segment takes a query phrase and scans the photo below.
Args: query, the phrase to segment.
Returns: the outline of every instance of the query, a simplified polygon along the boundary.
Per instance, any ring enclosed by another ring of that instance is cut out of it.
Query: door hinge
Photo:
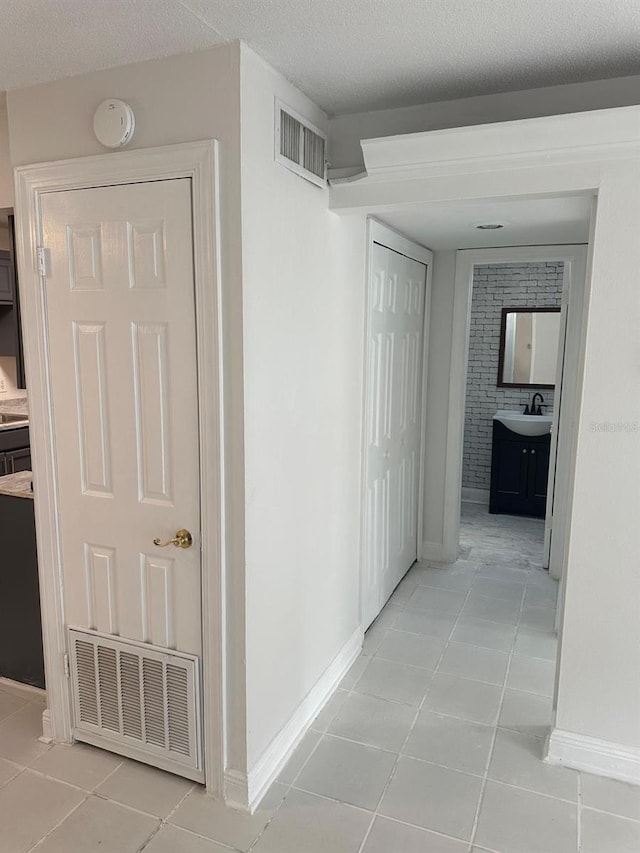
[[[49,250],[45,247],[38,247],[36,251],[37,253],[37,264],[38,274],[43,277],[47,277],[49,268]]]
[[[68,653],[63,653],[63,671],[66,678],[70,678],[70,662]]]

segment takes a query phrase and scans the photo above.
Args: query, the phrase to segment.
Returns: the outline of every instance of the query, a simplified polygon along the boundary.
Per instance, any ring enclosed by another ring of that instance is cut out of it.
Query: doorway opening
[[[527,256],[520,250],[504,250],[502,258],[485,258],[478,251],[471,268],[472,290],[469,310],[461,496],[459,555],[478,571],[473,597],[464,605],[469,617],[502,626],[506,638],[516,627],[519,638],[513,653],[523,648],[535,657],[547,654],[553,640],[534,631],[553,632],[556,620],[557,584],[548,575],[552,530],[559,419],[566,347],[567,309],[570,300],[571,274],[563,259],[551,258],[559,250],[552,248],[547,259],[541,246]],[[551,697],[554,681],[554,663],[538,658],[539,688]]]

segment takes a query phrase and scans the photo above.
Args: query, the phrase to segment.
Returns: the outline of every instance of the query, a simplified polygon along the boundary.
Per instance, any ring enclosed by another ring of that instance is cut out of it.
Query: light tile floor
[[[87,746],[46,746],[38,741],[43,703],[40,697],[0,685],[0,853],[223,853],[442,853],[638,853],[640,849],[640,788],[544,764],[540,757],[550,721],[555,659],[554,614],[556,585],[541,568],[542,522],[488,514],[480,506],[464,505],[461,560],[447,569],[418,564],[411,570],[367,634],[363,652],[310,729],[253,817],[227,810],[189,782]]]

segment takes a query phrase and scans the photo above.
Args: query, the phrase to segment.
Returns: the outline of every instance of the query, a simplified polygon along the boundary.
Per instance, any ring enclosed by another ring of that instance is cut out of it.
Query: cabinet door
[[[498,446],[498,457],[496,461],[496,472],[495,489],[498,495],[506,497],[525,499],[527,494],[528,465],[529,461],[528,445],[526,441],[509,440],[500,442]]]
[[[31,470],[31,459],[30,448],[23,448],[11,451],[5,454],[6,460],[6,473],[17,473],[23,471],[27,471]]]
[[[0,304],[13,304],[13,280],[12,269],[7,252],[0,252]]]
[[[5,453],[0,452],[0,476],[4,476],[7,472],[6,467],[5,457]]]
[[[528,497],[532,500],[537,501],[541,500],[546,502],[550,451],[549,443],[531,445],[529,452],[528,491]]]
[[[10,256],[11,269],[10,273],[13,283],[13,315],[15,331],[15,348],[17,383],[17,388],[22,389],[26,388],[23,347],[20,299],[20,291],[15,260],[16,256],[15,241],[15,219],[13,215],[8,215],[8,222],[11,249]]]
[[[21,450],[30,446],[29,427],[25,427],[11,428],[0,431],[0,452],[5,453],[16,450]]]

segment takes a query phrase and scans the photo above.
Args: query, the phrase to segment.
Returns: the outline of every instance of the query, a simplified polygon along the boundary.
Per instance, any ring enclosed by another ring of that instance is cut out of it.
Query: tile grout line
[[[7,722],[17,715],[23,712],[27,709],[36,705],[36,703],[25,700],[23,705],[21,705],[16,709],[6,716],[0,719],[0,733],[2,733],[3,728],[6,722]]]
[[[32,767],[25,767],[19,775],[26,770],[36,776],[72,789],[84,795],[80,803],[69,812],[25,853],[34,850],[68,819],[73,813],[93,797],[104,802],[108,802],[134,813],[158,821],[158,825],[149,837],[144,841],[145,846],[153,836],[167,822],[169,818],[196,787],[195,783],[191,785],[165,818],[102,794],[97,789],[110,779],[124,765],[126,760],[124,759],[103,778],[99,781],[95,787],[89,790],[69,781],[47,774]],[[12,778],[10,782],[15,780],[17,776]]]
[[[119,770],[123,767],[125,763],[125,759],[123,758],[112,771],[111,771],[93,788],[93,792],[100,786],[104,784]]]
[[[370,743],[327,732],[325,736],[390,754],[408,758],[418,763],[449,770],[456,773],[483,780],[485,771],[475,772],[460,769],[444,764],[407,753],[397,753],[393,750]],[[490,780],[504,787],[535,794],[537,796],[562,802],[572,806],[576,806],[576,800],[544,792],[501,780]],[[437,712],[432,712],[440,716],[444,716],[448,719],[454,719],[470,725],[483,726],[488,729],[497,729],[497,732],[505,732],[529,738],[544,742],[544,738],[524,734],[519,730],[479,723],[465,718],[441,714]],[[323,795],[303,787],[293,782],[289,788],[318,796],[324,796],[329,799],[336,799],[327,795]],[[619,817],[636,822],[633,818],[629,818],[599,809],[592,808],[592,810],[613,816]],[[365,808],[351,803],[345,803],[355,808]],[[405,822],[395,818],[399,822]],[[388,818],[388,815],[381,815]]]
[[[155,836],[159,833],[163,826],[167,825],[171,816],[172,816],[187,798],[196,788],[196,784],[193,783],[175,805],[170,810],[164,818],[159,818],[155,816],[159,821],[159,823],[142,844],[137,849],[136,853],[141,853],[148,845]]]
[[[371,817],[369,824],[362,841],[357,850],[357,853],[362,853],[365,847],[373,829],[374,824],[378,817],[378,813],[374,811]]]
[[[503,686],[497,712],[494,730],[486,763],[484,776],[476,809],[469,845],[469,853],[472,851],[477,833],[481,811],[484,800],[488,779],[490,767],[499,729],[499,722],[503,707],[512,660],[519,630],[519,624],[526,596],[526,585],[522,593],[518,622],[512,643]]]
[[[443,838],[463,844],[466,842],[458,837],[450,835],[434,829],[430,829],[420,825],[394,817],[374,812],[361,806],[357,806],[324,794],[320,794],[303,788],[294,787],[293,790],[308,794],[319,799],[337,804],[356,811],[371,814],[372,818],[380,818],[387,821],[424,832],[428,832]],[[360,847],[357,853],[360,853]]]
[[[378,800],[374,813],[374,818],[371,825],[372,826],[376,816],[380,814],[379,809],[385,796],[395,777],[404,750],[410,738],[414,731],[420,715],[424,709],[429,695],[432,688],[435,675],[447,649],[451,638],[458,624],[464,607],[470,595],[474,581],[473,579],[467,591],[447,638],[444,642],[442,650],[436,662],[426,691],[415,713],[413,721],[407,734],[404,739],[399,751],[390,775]],[[358,853],[362,853],[366,839],[365,837]],[[476,573],[473,573],[475,579]]]
[[[46,773],[32,766],[24,768],[26,771],[40,778],[48,780],[80,792],[90,796],[96,793],[95,789],[88,790],[88,789],[77,784]],[[109,799],[105,797],[99,797],[102,799]],[[103,783],[100,780],[100,785]],[[111,776],[112,772],[108,775]]]
[[[0,784],[0,790],[1,790],[16,780],[20,776],[22,775],[27,768],[20,765],[14,762],[9,762],[8,758],[4,760],[12,764],[17,768],[17,772],[11,777]]]
[[[435,609],[423,608],[418,608],[407,605],[403,610],[408,610],[428,616],[445,615],[454,615],[452,614],[443,614],[439,611]],[[496,625],[505,626],[510,624],[505,622],[499,622],[481,617],[471,616],[467,616],[467,619],[472,619],[476,621]],[[392,630],[418,636],[431,636],[390,626],[385,631]],[[522,627],[529,631],[540,634],[554,633],[553,631],[545,630],[538,628],[534,628],[524,625]],[[489,600],[509,603],[514,600],[492,598]],[[529,605],[544,610],[553,610],[555,613],[555,608],[548,608],[538,605]],[[428,590],[429,587],[422,587]],[[449,590],[439,590],[442,591],[451,591]]]
[[[464,680],[487,685],[500,687],[501,683],[471,677],[467,675],[460,675],[454,672],[449,672],[445,670],[431,670],[431,668],[418,666],[387,658],[378,657],[377,653],[373,657],[383,661],[411,667],[429,672],[430,671],[436,672]],[[462,646],[466,648],[494,652],[509,658],[509,653],[493,648],[466,643],[461,643],[455,640],[452,642],[456,646]],[[527,655],[520,655],[514,653],[513,657],[520,658],[531,661],[553,664],[553,662],[545,658],[534,657]],[[552,696],[538,691],[521,688],[511,688],[517,691],[545,697],[546,698],[552,698]],[[389,699],[386,701],[395,702],[398,704],[407,704]],[[518,626],[510,625],[506,625],[506,627],[512,627],[517,629]],[[427,639],[438,639],[436,638],[424,637]],[[446,641],[449,648],[450,642]]]
[[[88,792],[83,792],[85,795],[77,805],[76,805],[68,812],[33,845],[26,850],[25,853],[30,853],[38,848],[42,844],[70,817],[92,796]]]
[[[577,853],[581,853],[582,847],[582,772],[577,772],[577,805],[576,826],[577,848]]]

